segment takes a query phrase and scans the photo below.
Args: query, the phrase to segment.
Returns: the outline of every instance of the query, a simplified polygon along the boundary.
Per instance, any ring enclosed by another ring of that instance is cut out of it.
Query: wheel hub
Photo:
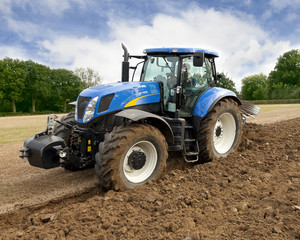
[[[146,156],[144,152],[138,151],[134,151],[129,155],[128,159],[128,163],[131,168],[135,170],[138,170],[142,168],[145,164],[146,160]]]
[[[216,138],[218,139],[222,137],[223,131],[223,127],[222,122],[218,120],[215,126],[215,131],[214,133]]]
[[[222,132],[222,129],[219,125],[216,130],[216,137],[220,137],[220,136]]]

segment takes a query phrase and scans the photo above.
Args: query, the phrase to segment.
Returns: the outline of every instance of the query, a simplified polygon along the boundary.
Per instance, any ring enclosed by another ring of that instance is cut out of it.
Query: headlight
[[[86,108],[85,113],[83,118],[83,122],[85,123],[91,120],[91,119],[94,115],[96,104],[98,100],[98,97],[96,97],[91,100]]]
[[[78,119],[77,114],[77,103],[76,101],[75,110],[75,121],[79,120]]]

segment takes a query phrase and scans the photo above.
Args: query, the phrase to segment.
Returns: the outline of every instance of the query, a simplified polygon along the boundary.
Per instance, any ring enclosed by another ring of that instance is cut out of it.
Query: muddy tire
[[[150,125],[132,124],[133,125],[115,127],[111,133],[105,135],[104,141],[99,144],[99,151],[96,155],[96,163],[95,168],[100,182],[103,187],[107,189],[122,190],[131,189],[137,186],[145,184],[149,180],[159,177],[165,169],[168,156],[167,148],[168,148],[165,138],[159,130]]]
[[[54,130],[53,131],[55,136],[58,136],[65,140],[66,146],[69,146],[70,140],[71,130],[67,128],[65,128],[65,126],[57,122],[56,122],[54,126]],[[60,120],[61,122],[70,124],[71,125],[75,125],[75,114],[72,112],[71,112],[67,115],[63,116]],[[72,164],[73,163],[67,161],[61,166],[68,170],[74,171],[78,170],[78,168]]]
[[[57,122],[56,122],[54,126],[54,130],[53,131],[55,136],[58,136],[64,139],[66,144],[69,145],[69,141],[71,133],[71,130],[66,128],[65,127],[65,126]],[[75,125],[75,114],[72,112],[71,112],[64,116],[60,119],[61,122],[70,124],[71,125]]]
[[[226,157],[237,148],[240,143],[242,134],[242,119],[238,104],[234,100],[230,99],[226,99],[217,103],[214,107],[206,116],[201,122],[198,134],[199,154],[199,162],[205,162],[210,161],[222,157]]]

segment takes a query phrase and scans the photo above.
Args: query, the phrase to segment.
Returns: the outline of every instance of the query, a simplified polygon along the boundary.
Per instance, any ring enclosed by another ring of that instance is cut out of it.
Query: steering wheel
[[[177,83],[177,79],[175,75],[171,73],[168,73],[166,74],[167,78],[167,84],[169,89],[175,88],[175,87]]]

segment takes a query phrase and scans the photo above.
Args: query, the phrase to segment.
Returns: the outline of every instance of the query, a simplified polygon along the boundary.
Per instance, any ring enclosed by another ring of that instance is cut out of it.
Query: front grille
[[[81,119],[83,118],[84,111],[86,106],[90,100],[92,98],[90,97],[85,97],[79,96],[77,104],[77,110],[78,118]]]
[[[99,105],[98,109],[98,113],[100,113],[109,109],[110,104],[115,94],[114,93],[112,94],[107,95],[103,97],[102,97],[100,102]]]

